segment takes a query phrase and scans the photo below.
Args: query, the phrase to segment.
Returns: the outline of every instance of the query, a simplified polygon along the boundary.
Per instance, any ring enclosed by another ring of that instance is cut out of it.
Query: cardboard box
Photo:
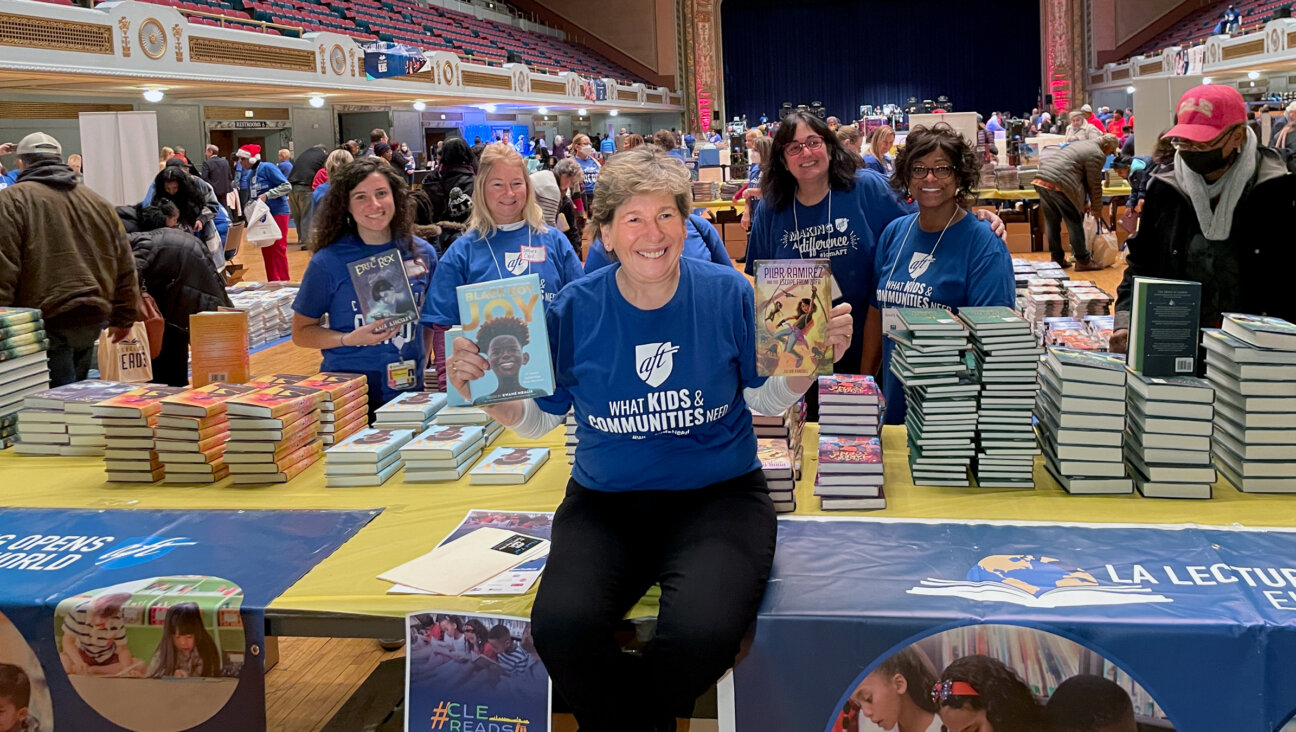
[[[1027,253],[1031,251],[1031,234],[1029,224],[1025,223],[1005,223],[1007,231],[1007,245],[1009,253]]]
[[[698,180],[706,182],[724,182],[723,175],[723,169],[720,167],[705,167],[698,170]]]

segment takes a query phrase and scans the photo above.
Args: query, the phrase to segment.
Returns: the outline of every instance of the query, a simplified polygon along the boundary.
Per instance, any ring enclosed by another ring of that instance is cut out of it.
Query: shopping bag
[[[1088,249],[1091,262],[1103,268],[1110,267],[1116,263],[1119,251],[1119,246],[1116,234],[1108,229],[1104,223],[1095,221],[1095,227],[1096,235],[1091,238],[1088,235],[1088,221],[1086,221],[1086,236],[1088,240]],[[1093,220],[1091,215],[1087,220]]]
[[[158,307],[156,302],[148,292],[142,290],[139,310],[141,322],[145,325],[148,341],[150,358],[157,358],[161,352],[165,328],[165,320]]]
[[[247,227],[244,233],[244,240],[258,248],[272,245],[282,236],[267,204],[257,198],[247,204]]]
[[[98,348],[98,363],[101,378],[105,380],[132,383],[143,383],[151,381],[153,374],[149,351],[148,331],[144,322],[135,322],[128,337],[117,343],[112,342],[112,331],[106,328],[101,332]]]
[[[1098,234],[1098,220],[1093,214],[1089,213],[1084,215],[1083,224],[1083,229],[1086,248],[1092,248],[1093,241]]]
[[[1124,213],[1118,221],[1117,225],[1131,235],[1137,232],[1138,226],[1139,215],[1133,206],[1126,206]]]

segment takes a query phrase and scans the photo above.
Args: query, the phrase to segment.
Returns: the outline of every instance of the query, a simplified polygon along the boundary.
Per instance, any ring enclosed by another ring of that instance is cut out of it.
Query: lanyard
[[[833,223],[832,210],[832,190],[830,186],[827,197],[828,205],[828,216],[827,220],[830,225]],[[794,228],[798,233],[800,230],[799,223],[796,211],[798,203],[794,194],[792,211],[794,218]],[[799,258],[805,258],[799,251],[798,254]]]
[[[888,284],[892,279],[893,275],[899,259],[905,250],[911,232],[920,215],[915,215],[910,225],[906,231],[905,237],[897,253],[887,279]],[[944,235],[958,214],[960,210],[956,205],[953,213],[942,230],[932,250],[927,256],[933,260],[936,252],[942,240]],[[886,286],[884,282],[883,286],[884,290]]]
[[[505,279],[497,257],[490,242],[490,238],[484,236],[483,240],[488,247],[495,265],[500,279]],[[523,222],[527,229],[527,247],[531,247],[531,241],[532,233],[530,225]],[[526,274],[530,274],[530,260],[526,260],[526,269],[522,276]]]

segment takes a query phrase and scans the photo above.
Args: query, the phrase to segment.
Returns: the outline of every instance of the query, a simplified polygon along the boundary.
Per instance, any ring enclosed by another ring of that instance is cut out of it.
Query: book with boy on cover
[[[527,482],[549,458],[549,448],[532,448],[498,447],[469,472],[471,484],[522,484]]]
[[[366,323],[382,322],[380,330],[385,331],[417,320],[419,315],[399,251],[393,248],[347,265],[356,294],[358,303]]]
[[[787,376],[822,375],[831,373],[834,360],[833,350],[827,341],[827,326],[831,309],[831,272],[828,260],[807,259],[803,260],[763,260],[755,263],[756,345],[758,376]]]
[[[554,377],[543,305],[543,294],[537,274],[521,277],[460,286],[457,291],[463,337],[476,343],[482,357],[488,361],[489,368],[483,377],[469,383],[470,404],[477,406],[551,395],[554,389]]]

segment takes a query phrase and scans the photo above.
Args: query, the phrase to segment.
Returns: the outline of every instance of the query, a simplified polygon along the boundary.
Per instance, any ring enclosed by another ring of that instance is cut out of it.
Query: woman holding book
[[[314,213],[310,245],[313,252],[294,304],[293,341],[297,346],[322,350],[322,371],[357,373],[367,376],[370,418],[375,410],[404,391],[424,388],[425,328],[418,322],[417,309],[422,305],[438,264],[435,252],[427,242],[413,235],[413,212],[403,174],[379,158],[365,157],[344,165],[329,179],[330,187]],[[353,280],[353,263],[397,250],[402,266],[391,265],[394,276],[407,279],[413,298],[412,320],[398,327],[385,328],[385,320],[368,319],[369,303],[362,304]],[[327,328],[320,322],[327,316]]]
[[[906,413],[903,385],[890,370],[893,343],[884,337],[884,312],[898,308],[941,308],[953,311],[970,306],[1015,307],[1015,282],[1010,255],[1000,239],[968,210],[972,191],[979,181],[981,163],[974,147],[948,125],[940,122],[931,128],[919,126],[910,131],[890,179],[891,188],[918,204],[918,212],[892,221],[880,236],[870,281],[876,283],[865,328],[864,373],[874,373],[881,362],[883,390],[886,400],[885,424],[903,424]]]
[[[490,405],[483,409],[523,437],[537,437],[556,427],[574,407],[578,440],[572,478],[553,524],[553,546],[532,615],[536,649],[585,732],[674,729],[675,719],[733,663],[742,636],[755,617],[772,562],[776,529],[774,511],[759,464],[749,406],[769,415],[787,410],[814,383],[811,377],[759,378],[756,372],[754,291],[734,268],[683,256],[691,197],[687,169],[652,145],[614,155],[601,172],[590,221],[614,263],[566,287],[545,310],[556,384],[553,396]],[[663,592],[656,636],[638,657],[622,654],[613,633],[618,623],[650,586],[659,583]],[[471,340],[459,338],[448,364],[450,385],[462,393],[490,367]],[[849,304],[835,307],[826,331],[836,353],[846,352],[852,328]]]
[[[507,143],[497,143],[486,147],[481,157],[472,195],[472,213],[468,223],[470,230],[447,249],[437,268],[430,293],[422,308],[422,323],[433,331],[431,347],[437,367],[439,390],[445,387],[443,332],[460,323],[457,286],[535,274],[540,278],[546,303],[552,301],[561,289],[583,275],[580,261],[567,238],[555,229],[546,225],[522,156]]]

